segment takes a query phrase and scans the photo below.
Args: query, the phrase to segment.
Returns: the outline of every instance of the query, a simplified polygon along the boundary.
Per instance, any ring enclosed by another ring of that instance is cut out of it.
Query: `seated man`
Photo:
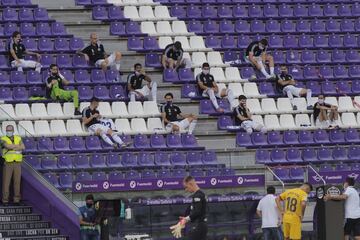
[[[157,84],[156,82],[151,80],[151,78],[147,75],[146,74],[140,63],[136,63],[134,66],[134,73],[129,74],[127,82],[130,101],[136,101],[136,96],[143,98],[143,97],[148,96],[151,91],[152,96],[152,100],[156,102],[157,98]],[[143,81],[144,79],[147,83],[147,84],[143,86]]]
[[[227,89],[225,88],[219,89],[218,86],[215,81],[214,77],[210,73],[210,67],[208,63],[203,63],[202,68],[202,72],[197,75],[196,78],[197,83],[199,87],[203,97],[209,97],[213,105],[217,112],[222,113],[224,112],[224,109],[220,108],[217,102],[217,101],[216,97],[220,98],[227,97],[228,100],[232,108],[236,105],[235,101],[235,97],[231,89]]]
[[[64,90],[64,86],[68,85],[69,81],[65,79],[63,75],[59,72],[58,66],[55,64],[51,64],[50,67],[50,75],[47,79],[46,86],[46,97],[54,100],[73,101],[75,109],[75,111],[74,115],[81,115],[81,112],[79,110],[79,102],[78,91],[76,90]]]
[[[339,119],[338,107],[324,102],[324,98],[323,94],[318,96],[318,100],[315,104],[314,107],[313,116],[315,125],[320,127],[324,126],[325,127],[334,128],[338,127],[338,117]]]
[[[25,46],[21,43],[21,36],[20,32],[16,31],[14,32],[13,32],[11,40],[8,47],[9,51],[9,60],[12,68],[13,67],[17,67],[17,71],[23,71],[23,68],[34,68],[37,72],[41,73],[41,69],[42,67],[40,63],[36,61],[30,60],[25,60],[24,58],[24,54],[35,55],[39,61],[41,57],[41,55],[40,54],[26,50]]]
[[[103,140],[110,145],[111,145],[115,148],[117,148],[119,143],[121,148],[125,148],[130,144],[128,143],[124,143],[117,133],[107,126],[103,125],[100,120],[101,116],[98,110],[97,110],[99,103],[99,99],[95,98],[91,98],[90,106],[84,109],[82,115],[82,121],[89,131],[96,134],[96,135],[100,135]],[[112,138],[116,143],[112,143],[114,142],[106,135],[110,135]]]
[[[250,43],[246,50],[245,59],[246,62],[251,64],[259,70],[266,78],[267,79],[273,78],[275,77],[274,70],[274,64],[273,57],[267,53],[268,42],[266,39],[262,39],[259,41],[254,41]],[[266,72],[265,66],[266,62],[268,62],[270,69],[270,74]]]
[[[97,67],[101,67],[105,72],[107,68],[107,67],[111,67],[113,69],[117,71],[120,71],[120,61],[122,56],[120,52],[118,51],[113,52],[110,56],[107,55],[102,44],[98,42],[98,37],[96,33],[91,33],[90,36],[90,45],[85,48],[83,50],[76,52],[85,56],[86,61],[87,61],[92,65],[96,66]]]
[[[168,93],[164,96],[166,103],[165,103],[160,107],[160,111],[162,115],[162,118],[166,127],[165,127],[168,132],[178,133],[182,130],[184,130],[188,127],[188,134],[192,134],[195,128],[197,122],[197,118],[195,115],[191,114],[182,114],[180,108],[172,103],[173,99],[173,95],[172,93]],[[179,120],[178,117],[179,116],[184,120]]]
[[[311,89],[300,88],[295,86],[296,83],[292,76],[288,72],[288,70],[286,66],[281,66],[281,74],[276,76],[276,87],[279,92],[281,92],[289,98],[293,108],[293,110],[297,111],[297,107],[294,103],[294,96],[298,97],[305,96],[306,96],[307,106],[307,110],[312,110],[313,106],[311,105],[311,101],[312,93]]]
[[[170,68],[168,69],[173,69],[177,70],[179,68],[191,68],[191,63],[190,59],[186,58],[183,58],[183,55],[184,51],[182,48],[181,42],[177,41],[175,43],[167,45],[164,51],[164,53],[162,57],[162,64],[164,68],[165,69]]]
[[[260,131],[264,133],[267,131],[265,127],[261,124],[257,122],[252,120],[252,115],[246,105],[246,100],[247,100],[246,96],[242,95],[240,95],[238,99],[239,101],[239,105],[235,108],[233,112],[235,120],[235,124],[236,126],[240,126],[244,129],[245,129],[248,134],[250,134],[255,130]]]

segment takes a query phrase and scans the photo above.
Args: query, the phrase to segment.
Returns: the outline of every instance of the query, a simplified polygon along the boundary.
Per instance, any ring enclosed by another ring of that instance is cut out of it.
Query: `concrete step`
[[[46,221],[38,221],[34,222],[14,222],[0,223],[0,231],[5,230],[10,230],[27,229],[34,229],[49,228],[51,227],[51,223]]]
[[[59,234],[59,230],[55,228],[43,228],[41,229],[30,229],[12,230],[2,231],[0,234],[1,237],[13,237],[38,236],[50,236],[57,235]]]
[[[32,212],[32,207],[28,206],[10,206],[6,207],[0,207],[0,216],[5,215],[10,215],[27,214],[31,214]]]
[[[48,14],[50,18],[55,19],[60,22],[67,23],[73,23],[78,22],[76,23],[81,24],[83,22],[88,23],[94,21],[96,21],[92,19],[92,10],[83,8],[67,8],[66,10],[60,9],[56,9],[58,10],[53,9],[48,10]]]
[[[40,221],[42,220],[42,216],[39,214],[24,214],[22,215],[10,215],[0,216],[0,221],[1,223],[12,222],[29,222]]]

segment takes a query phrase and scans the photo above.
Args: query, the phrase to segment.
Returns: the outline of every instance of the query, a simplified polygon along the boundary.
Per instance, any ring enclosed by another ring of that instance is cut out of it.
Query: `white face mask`
[[[324,99],[318,99],[318,103],[323,104],[324,103]]]
[[[209,70],[202,70],[202,71],[205,75],[209,74]]]
[[[13,131],[6,131],[6,136],[11,137],[15,134],[14,133]]]
[[[138,71],[135,71],[135,75],[139,76],[140,75],[142,74]]]

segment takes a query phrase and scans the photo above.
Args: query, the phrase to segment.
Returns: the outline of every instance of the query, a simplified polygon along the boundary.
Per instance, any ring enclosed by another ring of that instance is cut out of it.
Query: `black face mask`
[[[282,70],[281,75],[287,75],[287,72],[283,71]]]
[[[94,205],[92,203],[86,203],[87,208],[90,208]]]
[[[172,103],[172,101],[166,101],[167,105],[171,105]]]

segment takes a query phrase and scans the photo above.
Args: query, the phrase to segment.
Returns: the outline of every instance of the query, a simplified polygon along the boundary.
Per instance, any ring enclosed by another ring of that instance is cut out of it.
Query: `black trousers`
[[[207,240],[207,237],[208,227],[206,222],[201,222],[197,223],[190,223],[189,228],[189,230],[187,234],[187,240]]]

